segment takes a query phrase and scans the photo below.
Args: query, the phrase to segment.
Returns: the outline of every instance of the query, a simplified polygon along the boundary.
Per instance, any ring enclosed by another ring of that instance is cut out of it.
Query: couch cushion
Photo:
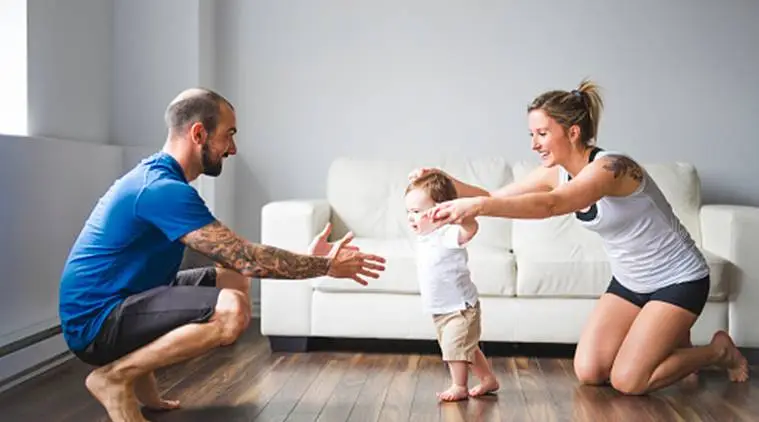
[[[694,166],[690,164],[677,162],[669,164],[644,164],[645,169],[660,189],[672,207],[675,214],[690,233],[697,245],[701,245],[700,215],[701,201],[701,192],[700,179]]]
[[[579,248],[569,251],[556,249],[547,244],[542,254],[526,253],[517,255],[517,296],[524,297],[598,298],[607,289],[611,276],[610,267],[603,251],[596,248]],[[727,299],[729,290],[726,273],[727,261],[707,251],[702,251],[711,270],[710,279],[711,284],[708,301],[723,301]]]
[[[332,220],[335,235],[340,236],[350,230],[358,237],[386,239],[411,238],[404,203],[404,194],[408,181],[408,173],[418,167],[438,167],[464,182],[471,183],[489,190],[498,188],[512,181],[511,167],[505,159],[496,157],[477,159],[455,158],[421,160],[389,161],[340,158],[333,161],[328,172],[327,189],[327,198],[332,208]],[[510,220],[491,218],[480,219],[481,229],[471,244],[508,249],[511,245]]]
[[[362,286],[350,280],[327,277],[321,277],[314,280],[313,285],[316,290],[335,292],[341,291],[346,292],[381,292],[419,294],[419,287],[416,275],[416,266],[414,248],[414,243],[405,238],[397,239],[380,239],[356,238],[352,243],[357,246],[363,251],[383,256],[387,260],[386,269],[378,279],[369,279],[369,286]],[[516,291],[515,277],[516,273],[514,256],[508,250],[482,246],[473,245],[468,248],[470,269],[473,280],[477,286],[479,293],[484,296],[513,296]]]

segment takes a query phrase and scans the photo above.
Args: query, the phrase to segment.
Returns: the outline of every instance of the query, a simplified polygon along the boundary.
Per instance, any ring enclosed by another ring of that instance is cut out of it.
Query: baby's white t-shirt
[[[422,300],[425,311],[431,314],[443,314],[465,309],[467,305],[474,306],[478,300],[478,291],[471,279],[468,264],[468,254],[465,245],[459,245],[458,239],[460,226],[448,224],[428,234],[418,236],[417,251],[417,272]]]

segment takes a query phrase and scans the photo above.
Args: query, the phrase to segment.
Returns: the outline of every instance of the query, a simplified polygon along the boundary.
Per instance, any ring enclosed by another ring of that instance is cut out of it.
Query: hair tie
[[[581,98],[581,92],[575,89],[574,88],[571,92],[572,95],[576,97]]]

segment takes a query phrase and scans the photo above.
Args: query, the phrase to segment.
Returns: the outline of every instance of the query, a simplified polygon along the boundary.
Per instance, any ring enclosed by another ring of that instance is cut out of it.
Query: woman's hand
[[[471,197],[467,198],[461,198],[441,203],[430,209],[425,213],[431,218],[433,223],[450,224],[461,224],[462,221],[472,219],[478,216],[482,211],[483,202],[484,198],[478,197]]]

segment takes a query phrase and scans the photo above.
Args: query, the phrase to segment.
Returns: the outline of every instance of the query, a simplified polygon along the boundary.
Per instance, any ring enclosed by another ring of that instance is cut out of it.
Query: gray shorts
[[[170,285],[162,286],[128,297],[109,314],[97,336],[85,350],[73,352],[79,359],[86,363],[97,366],[105,365],[146,345],[165,334],[181,326],[192,323],[203,323],[208,321],[214,312],[220,291],[216,286],[216,270],[213,266],[180,271]]]

